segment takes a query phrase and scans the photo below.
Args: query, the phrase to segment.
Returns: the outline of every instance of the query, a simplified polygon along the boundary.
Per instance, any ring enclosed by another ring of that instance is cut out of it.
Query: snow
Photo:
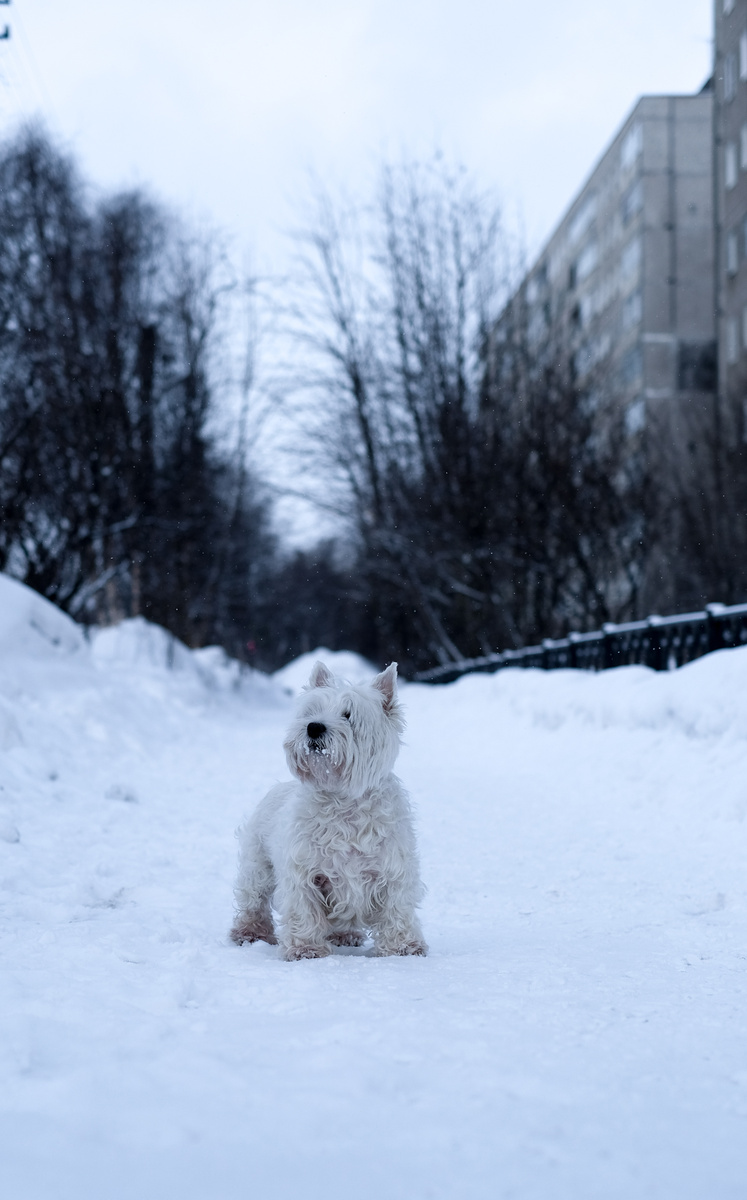
[[[370,678],[378,670],[375,666],[359,655],[348,651],[331,651],[324,647],[320,647],[313,651],[302,655],[274,674],[274,679],[293,695],[297,694],[308,680],[314,664],[318,661],[323,661],[330,669],[334,675],[354,683]]]
[[[628,1200],[632,1197],[743,1200],[747,1175],[747,650],[724,651],[667,675],[629,667],[604,673],[512,671],[467,677],[447,687],[404,686],[410,725],[398,769],[416,801],[424,878],[430,890],[421,915],[432,952],[427,959],[372,959],[359,950],[289,965],[273,947],[229,945],[236,824],[273,781],[287,776],[280,743],[295,689],[317,655],[342,674],[366,673],[366,665],[318,652],[269,679],[240,669],[214,648],[194,654],[145,622],[133,621],[86,639],[74,623],[22,586],[0,576],[0,1156],[4,1195],[22,1200],[243,1200],[250,1195],[286,1200],[431,1200]]]

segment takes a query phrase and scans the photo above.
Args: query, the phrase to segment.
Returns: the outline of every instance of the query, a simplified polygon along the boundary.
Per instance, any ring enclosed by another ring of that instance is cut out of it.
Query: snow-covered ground
[[[446,1200],[745,1200],[747,1172],[747,650],[723,651],[671,675],[630,667],[599,675],[508,671],[443,687],[405,686],[409,726],[399,770],[416,801],[424,878],[430,888],[422,916],[431,951],[427,959],[373,959],[358,951],[288,965],[266,944],[237,948],[228,942],[237,821],[274,780],[287,776],[280,743],[302,662],[274,679],[241,674],[216,651],[191,653],[145,622],[129,622],[88,642],[68,619],[23,587],[0,576],[0,1189],[11,1200]]]

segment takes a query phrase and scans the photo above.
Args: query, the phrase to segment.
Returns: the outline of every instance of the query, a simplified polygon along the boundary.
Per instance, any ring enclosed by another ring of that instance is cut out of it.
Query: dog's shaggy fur
[[[399,750],[403,719],[396,691],[396,662],[366,685],[352,686],[334,677],[323,663],[316,663],[283,746],[295,781],[274,786],[239,833],[240,859],[236,888],[237,914],[230,936],[238,944],[260,940],[281,946],[285,960],[324,957],[336,946],[361,946],[370,931],[377,955],[424,955],[427,949],[415,911],[422,895],[409,800],[392,769]]]

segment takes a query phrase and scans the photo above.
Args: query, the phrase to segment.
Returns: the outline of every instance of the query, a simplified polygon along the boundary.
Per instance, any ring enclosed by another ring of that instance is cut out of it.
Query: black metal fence
[[[465,673],[477,671],[492,672],[507,667],[537,668],[541,669],[574,668],[598,671],[622,665],[643,664],[657,670],[674,669],[715,650],[747,645],[747,603],[729,607],[713,602],[704,611],[664,617],[653,615],[644,620],[622,624],[605,624],[601,630],[587,633],[572,633],[562,639],[545,639],[540,645],[447,663],[416,675],[415,680],[423,682],[451,682]]]

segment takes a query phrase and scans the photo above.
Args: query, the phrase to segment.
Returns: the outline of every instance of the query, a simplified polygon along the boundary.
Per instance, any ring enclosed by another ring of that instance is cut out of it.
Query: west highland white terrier
[[[297,713],[283,744],[294,781],[274,786],[239,833],[240,855],[236,888],[237,912],[230,936],[238,944],[260,940],[280,946],[287,961],[327,956],[333,946],[361,946],[371,932],[375,955],[426,955],[427,949],[415,911],[422,894],[410,804],[401,783],[392,773],[404,724],[396,688],[396,662],[368,683],[354,686],[335,678],[324,664],[317,661],[299,702]]]

